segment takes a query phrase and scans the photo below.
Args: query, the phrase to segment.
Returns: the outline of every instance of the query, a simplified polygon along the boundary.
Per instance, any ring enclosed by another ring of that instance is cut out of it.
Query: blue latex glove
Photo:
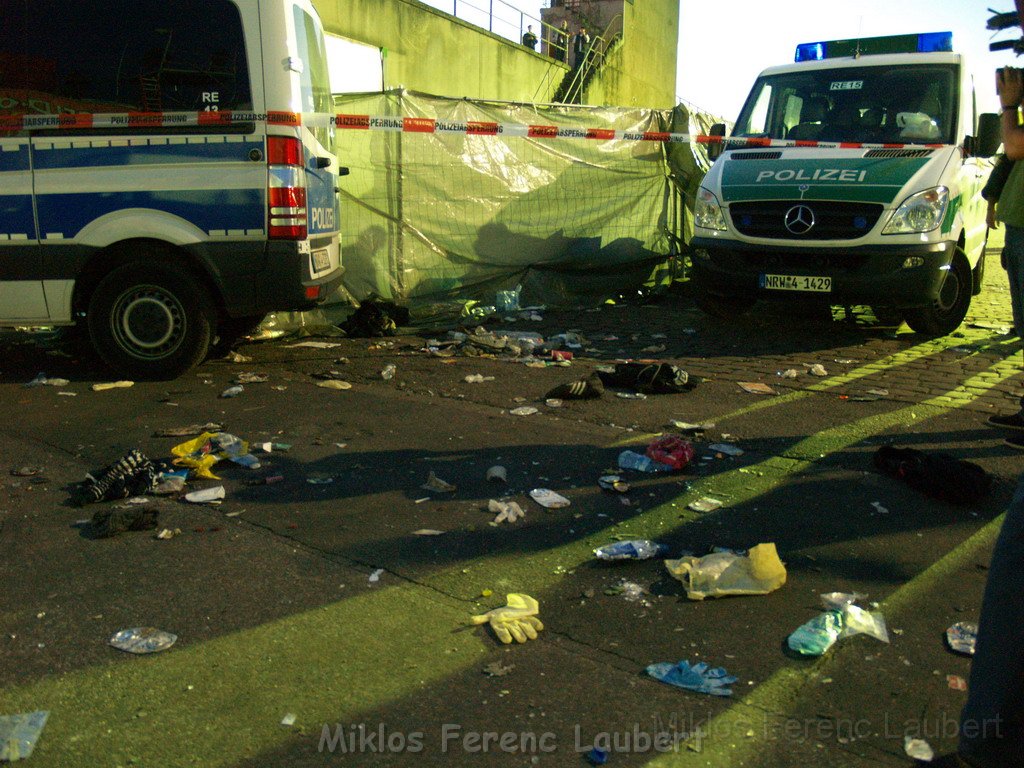
[[[728,674],[724,668],[709,668],[707,663],[703,662],[695,664],[691,667],[684,659],[677,664],[663,662],[650,665],[646,668],[647,674],[662,682],[689,690],[716,696],[732,696],[732,690],[728,686],[737,681],[736,677]]]

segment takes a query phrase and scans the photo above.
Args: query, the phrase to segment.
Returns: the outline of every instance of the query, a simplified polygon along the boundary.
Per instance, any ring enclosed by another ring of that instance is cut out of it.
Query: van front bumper
[[[693,279],[698,289],[715,295],[767,299],[828,301],[833,304],[872,304],[905,308],[927,305],[937,298],[948,268],[957,249],[954,242],[905,245],[870,245],[851,247],[794,248],[720,240],[715,238],[695,237],[691,242]],[[761,287],[761,277],[766,274],[823,277],[831,277],[831,292],[818,292],[766,289]]]

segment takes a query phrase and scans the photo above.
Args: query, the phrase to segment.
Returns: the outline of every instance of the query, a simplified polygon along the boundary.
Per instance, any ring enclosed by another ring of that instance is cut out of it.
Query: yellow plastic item
[[[178,458],[173,460],[173,464],[190,468],[196,477],[211,479],[219,479],[210,469],[221,460],[233,460],[248,454],[249,446],[248,442],[228,434],[219,432],[205,432],[197,437],[172,448],[171,453]],[[254,466],[259,467],[257,462]]]
[[[526,594],[510,593],[507,597],[507,605],[473,617],[470,622],[475,625],[489,623],[499,640],[505,644],[509,644],[514,640],[520,644],[537,638],[537,633],[543,629],[543,624],[536,616],[539,610],[539,605],[536,599]]]
[[[730,552],[717,552],[700,558],[686,557],[676,560],[666,560],[665,564],[670,573],[686,586],[688,598],[695,600],[732,595],[768,594],[782,586],[786,580],[786,569],[779,557],[774,543],[762,543],[750,549],[746,557]]]

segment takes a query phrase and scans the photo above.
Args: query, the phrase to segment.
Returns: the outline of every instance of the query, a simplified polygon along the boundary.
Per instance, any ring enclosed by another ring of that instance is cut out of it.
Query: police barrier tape
[[[25,131],[56,130],[85,130],[99,128],[165,128],[199,126],[224,126],[265,122],[271,126],[325,128],[435,134],[487,135],[532,138],[636,141],[640,142],[720,144],[730,147],[797,147],[891,149],[914,147],[938,148],[942,143],[880,143],[774,139],[755,137],[726,137],[698,134],[539,125],[477,121],[463,121],[416,117],[377,116],[361,114],[298,113],[278,111],[264,113],[231,111],[202,111],[198,112],[156,112],[40,114],[0,115],[0,135]]]

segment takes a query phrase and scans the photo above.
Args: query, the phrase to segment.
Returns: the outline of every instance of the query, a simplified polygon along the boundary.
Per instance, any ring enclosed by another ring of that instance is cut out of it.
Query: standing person
[[[573,38],[573,67],[577,69],[581,67],[589,50],[590,44],[590,37],[585,27],[580,27],[579,30]]]
[[[1005,241],[1002,258],[1008,276],[1015,333],[1024,337],[1024,162],[1015,162],[999,195],[994,217],[1005,225]],[[1002,136],[1007,159],[1014,161],[1024,159],[1024,128],[1020,120],[1020,109],[1024,95],[1024,80],[1021,69],[1007,67],[997,71],[997,90],[1002,107]],[[1024,450],[1024,396],[1018,403],[1018,413],[990,416],[987,421],[991,425],[1006,428],[1021,433],[1006,439],[1007,445]]]
[[[563,20],[561,25],[555,33],[554,37],[550,46],[552,50],[552,57],[564,63],[568,63],[569,39],[570,38],[567,20]]]
[[[532,32],[532,25],[528,25],[527,30],[522,37],[522,44],[526,47],[535,51],[538,40],[537,36]]]

